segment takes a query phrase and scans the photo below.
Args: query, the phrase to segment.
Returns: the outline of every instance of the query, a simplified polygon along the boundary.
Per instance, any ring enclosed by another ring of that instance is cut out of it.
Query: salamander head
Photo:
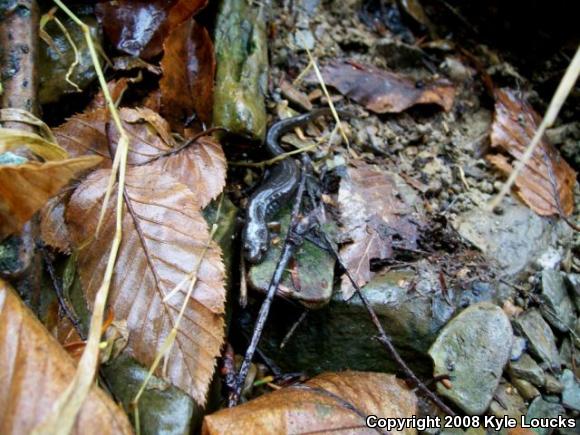
[[[254,264],[260,262],[268,248],[269,242],[269,234],[266,225],[260,225],[254,222],[249,222],[244,229],[243,242],[244,256],[247,261]]]

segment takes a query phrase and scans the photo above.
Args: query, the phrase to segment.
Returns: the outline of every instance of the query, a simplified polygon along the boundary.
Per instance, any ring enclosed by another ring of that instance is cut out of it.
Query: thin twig
[[[186,140],[183,144],[176,148],[157,155],[148,160],[147,160],[136,165],[136,166],[140,166],[147,165],[161,158],[171,156],[179,153],[193,144],[200,138],[211,134],[218,131],[227,132],[229,131],[222,127],[212,127],[201,132]]]
[[[309,311],[308,310],[304,310],[303,312],[293,325],[283,339],[280,345],[280,349],[283,349],[294,334],[299,325],[303,322],[307,315]]]
[[[255,326],[253,335],[247,350],[238,375],[236,389],[229,401],[229,407],[235,406],[239,401],[244,384],[255,352],[261,337],[264,326],[268,316],[271,305],[287,265],[295,249],[300,243],[300,239],[306,231],[309,226],[308,218],[304,218],[300,219],[299,213],[305,189],[305,171],[303,171],[293,207],[291,221],[281,254],[268,288],[267,295],[261,306]]]
[[[52,255],[47,249],[45,245],[40,244],[39,249],[41,253],[57,297],[58,304],[64,314],[72,324],[79,336],[83,341],[86,340],[86,336],[83,331],[79,321],[73,309],[70,307],[68,302],[65,297],[61,281],[57,275],[54,267]]]
[[[262,169],[263,167],[275,164],[285,159],[294,155],[309,151],[314,149],[319,145],[315,143],[315,144],[308,145],[285,153],[280,154],[270,159],[259,162],[245,162],[241,161],[235,162],[228,162],[228,166],[253,167]]]
[[[391,340],[384,330],[377,316],[365,295],[364,295],[359,286],[353,278],[350,272],[343,262],[339,254],[336,250],[333,244],[326,233],[321,230],[323,236],[339,264],[344,270],[348,278],[355,289],[355,293],[360,297],[369,315],[379,334],[377,340],[382,343],[391,357],[418,389],[422,392],[437,406],[448,415],[452,416],[456,415],[437,395],[427,388],[408,366],[397,351]]]

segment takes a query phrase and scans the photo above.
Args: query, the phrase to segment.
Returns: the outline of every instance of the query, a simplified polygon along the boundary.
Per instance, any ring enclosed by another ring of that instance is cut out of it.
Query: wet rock
[[[281,301],[273,305],[270,317],[277,319],[265,328],[261,349],[285,370],[295,371],[299,370],[315,373],[324,371],[349,369],[371,371],[392,371],[395,367],[383,348],[373,338],[377,333],[362,302],[356,295],[346,302],[337,291],[328,305],[318,310],[309,312],[303,322],[299,324],[283,349],[279,345],[303,312]],[[424,375],[429,376],[430,367],[427,352],[442,327],[449,321],[456,309],[441,293],[438,285],[429,288],[430,281],[419,269],[419,277],[414,269],[378,273],[362,290],[396,346],[409,364]],[[255,313],[248,313],[240,326],[245,335],[251,334]]]
[[[514,335],[514,339],[512,345],[511,353],[510,358],[511,361],[515,361],[519,359],[527,347],[527,343],[525,339],[521,337],[517,336]]]
[[[43,41],[39,41],[39,59],[38,63],[39,79],[39,99],[42,104],[50,103],[58,101],[62,95],[69,93],[80,92],[88,86],[91,82],[97,78],[88,46],[82,29],[70,19],[60,17],[69,35],[65,35],[55,22],[51,20],[47,24],[45,29],[51,37],[51,44],[49,45]],[[81,14],[80,19],[88,26],[92,38],[99,46],[102,42],[102,33],[96,19],[93,15]],[[78,64],[71,69],[76,57],[75,51],[69,41],[68,36],[72,39],[78,52]],[[70,69],[70,76],[65,79]],[[102,65],[104,60],[100,59]]]
[[[580,312],[580,274],[575,274],[571,273],[566,275],[566,281],[574,302],[577,310]]]
[[[545,400],[541,397],[538,397],[531,403],[528,409],[526,416],[526,422],[529,423],[532,418],[552,418],[557,417],[561,415],[565,415],[565,410],[560,404],[556,403],[551,403]],[[534,432],[539,435],[546,435],[552,430],[547,428],[535,428]]]
[[[295,256],[294,263],[287,268],[293,271],[285,271],[278,293],[281,297],[293,299],[312,309],[320,308],[328,303],[332,295],[332,287],[334,279],[334,272],[335,260],[333,255],[310,241],[306,239]],[[282,250],[283,240],[288,230],[291,214],[291,208],[285,208],[278,214],[277,219],[280,223],[280,242],[272,245],[265,255],[263,261],[251,267],[248,274],[250,287],[263,293],[267,291]],[[326,230],[330,233],[336,230],[334,224],[328,224],[329,226]]]
[[[512,378],[512,383],[522,397],[527,401],[532,400],[540,395],[540,391],[532,384],[525,380],[517,378]]]
[[[513,418],[520,419],[526,412],[526,405],[523,398],[519,394],[514,386],[507,382],[502,381],[495,392],[493,400],[490,405],[489,412],[493,415],[499,418],[506,416]]]
[[[540,310],[547,321],[555,328],[563,332],[567,332],[575,327],[575,322],[574,307],[566,289],[563,276],[559,271],[553,270],[544,270],[542,273],[542,290],[540,296],[541,301],[543,302],[540,306]]]
[[[146,388],[139,401],[140,430],[142,434],[166,434],[183,435],[191,433],[196,422],[200,423],[203,417],[203,412],[187,394],[158,378],[153,377]],[[123,407],[127,412],[131,411],[131,403],[141,386],[147,375],[148,371],[133,360],[126,357],[120,357],[102,367],[113,394],[120,402]]]
[[[517,361],[510,362],[508,369],[510,376],[520,378],[530,382],[538,387],[542,387],[545,382],[544,372],[532,358],[525,352]]]
[[[573,350],[573,345],[570,339],[566,337],[562,342],[560,347],[559,356],[563,366],[572,369],[575,367],[580,367],[580,352],[576,349]],[[574,356],[574,363],[572,360]]]
[[[214,236],[213,240],[218,243],[222,251],[222,257],[227,275],[226,276],[226,287],[229,289],[232,283],[232,271],[236,269],[233,266],[236,253],[234,240],[236,228],[236,221],[238,209],[229,198],[224,197],[222,203],[219,218],[217,215],[219,205],[219,201],[213,200],[203,211],[204,217],[210,227],[216,222],[218,227]]]
[[[567,428],[559,428],[558,431],[559,435],[578,435],[578,428],[580,428],[580,419],[576,417],[575,422],[575,427]]]
[[[522,272],[547,250],[558,243],[565,244],[571,237],[571,230],[557,220],[538,216],[528,208],[509,199],[502,203],[503,213],[500,215],[477,208],[469,211],[459,216],[454,225],[460,234],[484,252],[486,256],[498,264],[506,276],[512,277]]]
[[[552,394],[559,394],[563,391],[563,387],[562,383],[557,380],[553,375],[549,374],[545,374],[545,382],[544,387],[547,393]]]
[[[222,126],[232,133],[249,137],[258,141],[264,139],[266,127],[265,95],[267,91],[268,73],[267,33],[262,9],[254,8],[244,1],[223,0],[220,4],[216,19],[214,45],[217,66],[216,71],[213,118],[214,124]]]
[[[397,39],[387,37],[376,41],[373,50],[376,54],[376,56],[384,57],[390,68],[398,70],[408,68],[422,68],[425,54],[421,49],[414,45],[406,44]]]
[[[530,353],[541,361],[546,363],[553,368],[559,369],[560,365],[560,360],[553,333],[549,326],[542,317],[538,310],[532,309],[523,314],[514,320],[514,326],[516,330],[528,340]]]
[[[572,409],[576,411],[580,411],[580,384],[575,378],[574,373],[570,370],[564,370],[560,378],[563,385],[562,398],[562,404],[567,408]]]
[[[513,333],[509,320],[500,308],[487,302],[483,302],[469,307],[449,322],[443,329],[430,349],[429,354],[434,362],[434,376],[449,374],[454,389],[449,390],[438,384],[438,393],[454,403],[468,414],[475,415],[483,413],[487,408],[499,383],[502,371],[509,358],[510,354]]]

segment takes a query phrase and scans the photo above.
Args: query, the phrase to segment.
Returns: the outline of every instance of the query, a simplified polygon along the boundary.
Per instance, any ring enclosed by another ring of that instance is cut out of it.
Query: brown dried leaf
[[[49,415],[53,404],[68,385],[75,372],[75,367],[72,360],[32,313],[20,300],[12,288],[5,282],[0,279],[0,380],[0,433],[7,435],[30,433],[32,429]],[[94,386],[79,412],[72,434],[132,434],[132,428],[126,416],[104,392]]]
[[[342,260],[359,286],[365,285],[374,275],[370,268],[371,259],[388,259],[392,254],[393,236],[399,236],[399,246],[411,249],[416,248],[419,220],[412,205],[399,198],[401,187],[404,183],[401,179],[396,180],[392,174],[386,173],[361,162],[355,167],[348,168],[346,176],[341,180],[338,197],[343,233],[342,239],[351,243],[344,245],[340,251]],[[345,299],[351,298],[355,290],[345,274],[342,278],[341,290]]]
[[[335,87],[338,91],[376,113],[397,113],[405,110],[412,106],[420,104],[435,104],[441,106],[446,112],[452,109],[455,94],[455,87],[446,80],[438,80],[420,85],[412,79],[396,73],[379,69],[373,66],[344,61],[334,61],[322,69],[322,75],[327,85]]]
[[[163,75],[159,83],[161,93],[162,113],[176,130],[181,130],[188,119],[195,113],[203,123],[210,125],[213,106],[213,91],[215,68],[215,59],[212,41],[206,29],[192,19],[183,23],[169,34],[164,43],[164,53],[161,63]]]
[[[122,77],[116,80],[112,80],[107,83],[107,87],[112,100],[117,104],[119,103],[125,93],[128,89],[130,84],[138,80],[134,78]],[[107,109],[107,103],[102,88],[99,91],[85,108],[84,113],[89,113],[98,109]]]
[[[9,235],[20,230],[25,223],[53,196],[72,179],[84,171],[98,164],[102,160],[96,156],[85,156],[83,157],[42,163],[32,162],[19,165],[0,165],[0,240]]]
[[[546,216],[560,214],[560,210],[565,216],[569,216],[574,210],[574,198],[573,193],[576,182],[576,173],[567,163],[545,135],[535,149],[532,156],[515,181],[515,193],[533,210],[538,214]],[[515,91],[507,89],[495,90],[496,105],[491,135],[491,146],[506,153],[513,159],[520,159],[531,140],[541,121],[540,117],[528,103],[517,95]],[[487,156],[488,160],[502,172],[507,175],[513,170],[512,163],[505,155],[499,154]]]
[[[208,136],[202,137],[181,152],[151,160],[160,155],[171,151],[176,145],[170,133],[168,123],[156,113],[147,108],[133,109],[122,108],[120,114],[126,131],[130,138],[130,147],[128,158],[128,165],[138,165],[150,162],[147,166],[169,172],[176,179],[187,186],[197,195],[202,208],[206,205],[222,191],[225,185],[226,169],[226,159],[220,144]],[[103,109],[84,114],[76,115],[54,131],[60,144],[73,156],[93,153],[106,157],[102,167],[110,167],[112,163],[109,152],[108,143],[112,144],[113,153],[119,136],[113,126],[109,127],[109,135],[107,135],[107,114]]]
[[[106,130],[109,119],[106,109],[101,108],[75,115],[54,130],[54,134],[59,144],[68,152],[71,157],[76,157],[91,154],[95,154],[101,156],[104,160],[101,166],[110,166],[111,163]]]
[[[417,399],[413,392],[402,382],[393,375],[378,373],[345,371],[341,373],[326,373],[318,376],[302,385],[291,386],[259,397],[237,407],[221,410],[213,414],[205,416],[202,429],[203,435],[226,434],[271,433],[336,433],[377,434],[376,429],[366,428],[365,421],[366,415],[375,415],[387,418],[409,418],[417,414]],[[416,429],[405,429],[402,433],[410,435],[416,433]]]
[[[106,34],[109,39],[117,49],[134,56],[138,56],[144,59],[150,59],[161,52],[164,39],[170,31],[194,15],[207,4],[207,0],[118,0],[120,1],[99,3],[96,9]]]
[[[40,213],[40,226],[41,238],[45,244],[63,253],[70,254],[70,235],[64,218],[65,210],[65,206],[60,197],[56,197],[49,200],[47,204],[42,209]]]
[[[119,252],[108,301],[114,309],[116,319],[127,319],[129,333],[128,351],[144,365],[149,366],[175,322],[187,291],[187,286],[164,303],[163,298],[194,270],[209,239],[207,225],[200,212],[200,204],[198,196],[166,174],[158,172],[149,167],[134,167],[127,170],[126,189],[129,205],[125,212],[123,222],[123,240]],[[187,301],[186,310],[168,360],[166,377],[170,382],[188,393],[201,405],[205,404],[207,390],[213,374],[215,363],[224,335],[224,306],[225,302],[224,271],[219,248],[213,241],[201,264],[198,280],[191,298]],[[73,241],[80,247],[78,262],[81,280],[88,301],[93,301],[102,279],[114,231],[115,219],[112,206],[107,210],[99,239],[86,243],[94,234],[110,171],[99,170],[86,179],[75,192],[70,200],[66,215]]]

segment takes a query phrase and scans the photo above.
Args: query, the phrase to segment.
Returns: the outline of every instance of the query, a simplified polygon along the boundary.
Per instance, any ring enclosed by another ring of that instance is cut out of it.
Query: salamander
[[[261,185],[254,191],[249,200],[247,208],[246,222],[243,231],[242,237],[245,260],[254,264],[260,262],[269,245],[268,220],[277,213],[283,204],[290,199],[299,182],[300,171],[295,161],[291,157],[282,160],[273,167],[269,175]],[[285,152],[278,143],[282,136],[296,127],[303,125],[317,118],[331,113],[330,109],[324,108],[315,110],[309,113],[281,120],[273,124],[267,133],[265,144],[268,152],[273,158]]]

